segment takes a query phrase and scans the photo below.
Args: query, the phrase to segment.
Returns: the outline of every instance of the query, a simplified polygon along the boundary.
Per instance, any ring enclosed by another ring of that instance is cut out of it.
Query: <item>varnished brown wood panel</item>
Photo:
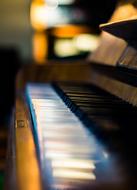
[[[101,38],[102,38],[100,44],[98,48],[94,53],[89,56],[88,60],[96,62],[100,62],[104,64],[111,65],[117,66],[116,65],[117,63],[122,54],[127,46],[127,43],[125,41],[114,36],[105,32],[103,32]]]
[[[121,20],[125,20],[137,17],[137,8],[130,3],[126,2],[126,4],[123,4],[116,8],[110,20],[106,25],[107,29],[106,30],[107,32],[103,32],[102,33],[101,37],[100,44],[96,51],[89,56],[88,60],[92,61],[101,62],[108,65],[116,65],[119,59],[127,46],[127,42],[126,42],[118,37],[111,35],[116,33],[115,31],[109,33],[113,33],[112,34],[106,33],[110,31],[112,31],[112,27],[114,28],[113,30],[115,30],[112,23],[117,22],[119,23]],[[131,30],[134,27],[127,27],[126,30],[127,29],[125,33],[125,31],[122,27],[123,33],[123,34],[120,33],[120,38],[122,35],[126,36],[131,36],[134,32],[134,35],[135,33],[133,30],[131,35]],[[105,26],[103,26],[104,30],[105,30]],[[111,26],[109,24],[110,22],[111,24]],[[109,29],[111,28],[111,30]],[[125,34],[126,32],[126,35]]]
[[[100,73],[95,71],[94,73],[93,71],[91,82],[92,80],[92,83],[103,89],[120,98],[124,100],[125,101],[126,101],[135,106],[137,106],[137,87],[127,84],[118,80],[112,78]]]
[[[92,71],[90,63],[82,62],[84,63],[80,63],[72,64],[74,63],[56,64],[46,64],[45,66],[33,65],[29,65],[23,68],[19,74],[18,73],[17,82],[17,87],[18,89],[23,87],[28,81],[31,82],[43,82],[62,81],[72,81],[87,82],[89,81],[90,83],[90,78],[92,74]]]
[[[128,102],[134,105],[137,105],[137,87],[125,83],[118,80],[118,79],[110,77],[112,71],[110,69],[110,73],[109,76],[105,76],[107,75],[101,73],[99,69],[94,69],[94,65],[98,64],[96,63],[87,63],[83,64],[74,64],[73,66],[70,64],[63,65],[61,64],[38,66],[32,65],[34,66],[25,67],[22,71],[18,76],[17,85],[19,90],[20,89],[24,89],[25,86],[27,82],[46,82],[65,81],[69,81],[74,82],[72,81],[78,82],[94,84],[104,89]]]
[[[41,190],[42,188],[41,181],[40,168],[39,170],[38,160],[36,154],[36,149],[32,133],[30,126],[30,124],[25,107],[23,102],[19,99],[17,99],[16,104],[16,117],[15,130],[16,146],[15,144],[16,150],[16,165],[17,185],[18,183],[17,189],[20,190]]]

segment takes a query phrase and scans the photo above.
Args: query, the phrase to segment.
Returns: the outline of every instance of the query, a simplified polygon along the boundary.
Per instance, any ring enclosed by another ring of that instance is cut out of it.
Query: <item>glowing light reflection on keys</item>
[[[94,180],[96,179],[95,175],[91,172],[87,173],[89,172],[84,172],[75,170],[63,169],[54,169],[53,172],[53,176],[59,178],[75,179],[88,180]]]
[[[67,127],[66,125],[66,127],[61,124],[62,123],[57,123],[55,127],[55,125],[48,125],[50,126],[46,127],[45,128],[46,124],[49,124],[48,121],[46,121],[42,124],[41,125],[41,121],[36,122],[42,127],[40,128],[44,127],[43,135],[44,134],[48,133],[47,134],[49,133],[47,132],[51,133],[49,132],[53,133],[56,132],[54,133],[59,135],[65,134],[63,135],[67,134],[66,135],[72,134],[73,137],[73,135],[78,136],[80,136],[84,138],[84,137],[88,137],[88,134],[83,131],[84,130],[80,127],[75,125],[75,122],[73,126],[74,128],[72,129],[71,125],[69,128],[69,126]],[[77,126],[79,129],[79,131],[77,131]],[[62,134],[60,133],[62,132]]]
[[[50,151],[46,151],[46,158],[55,159],[60,159],[73,158],[74,156],[74,154],[71,154],[67,152],[62,152]]]
[[[66,141],[64,142],[70,142],[70,141],[74,143],[75,142],[77,142],[78,143],[82,141],[83,143],[87,143],[88,141],[86,134],[85,136],[82,136],[78,134],[71,134],[71,132],[70,132],[67,134],[58,134],[61,132],[59,131],[60,132],[56,131],[58,132],[51,130],[53,131],[47,130],[46,130],[43,135],[44,140],[51,141],[52,139],[58,142],[58,140],[62,141],[62,142]]]
[[[52,167],[55,168],[73,168],[77,169],[75,168],[80,169],[91,169],[91,170],[95,169],[95,165],[93,161],[92,160],[88,160],[72,159],[66,159],[64,160],[53,160],[52,163]]]
[[[96,167],[97,159],[95,161],[97,150],[97,146],[94,140],[94,138],[74,114],[70,111],[52,88],[51,86],[47,85],[42,86],[37,88],[38,87],[34,85],[28,87],[28,91],[31,105],[35,116],[36,126],[38,130],[38,136],[40,144],[40,148],[42,156],[42,161],[46,163],[47,160],[50,161],[53,178],[53,182],[50,186],[56,187],[56,185],[61,186],[65,180],[71,180],[79,183],[80,180],[85,181],[89,180],[91,181],[96,179],[95,173],[93,173]],[[43,163],[44,167],[46,165]]]
[[[80,144],[76,143],[76,144],[69,142],[68,143],[64,141],[65,142],[59,142],[55,141],[49,142],[47,141],[45,144],[45,148],[48,150],[68,150],[66,151],[70,152],[68,151],[73,152],[84,154],[88,154],[92,153],[91,147],[87,144],[87,147],[84,146],[86,143],[85,144],[81,143]]]

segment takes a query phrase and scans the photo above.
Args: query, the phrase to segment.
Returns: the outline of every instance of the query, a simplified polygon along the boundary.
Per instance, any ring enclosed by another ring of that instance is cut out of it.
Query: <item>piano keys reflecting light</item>
[[[37,85],[35,84],[29,84],[26,91],[27,97],[33,120],[34,128],[37,134],[38,135],[34,135],[38,144],[40,157],[41,167],[44,172],[47,171],[47,175],[51,175],[51,180],[49,180],[49,187],[55,189],[58,187],[70,188],[70,186],[75,188],[79,186],[79,184],[87,185],[93,181],[97,180],[96,172],[97,166],[101,163],[109,165],[110,161],[109,154],[105,149],[100,143],[96,141],[94,136],[69,109],[60,98],[54,90],[50,84]],[[47,167],[46,163],[49,163]],[[50,167],[50,170],[46,169]]]

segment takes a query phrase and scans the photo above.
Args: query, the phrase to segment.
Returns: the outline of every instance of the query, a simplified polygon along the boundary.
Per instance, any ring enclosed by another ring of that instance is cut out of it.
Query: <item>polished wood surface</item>
[[[60,62],[55,62],[47,61],[47,64],[45,65],[39,65],[31,64],[24,67],[22,69],[18,75],[16,82],[17,83],[17,87],[18,89],[22,89],[26,85],[27,81],[34,82],[39,82],[61,81],[81,81],[90,82],[91,74],[91,66],[89,62],[84,61],[80,61],[76,63],[75,62],[68,62],[63,64]]]
[[[136,18],[133,18],[121,21],[114,22],[106,24],[102,24],[100,27],[102,30],[107,32],[113,35],[123,39],[129,42],[135,40],[137,40],[136,38],[137,38],[136,34],[137,32],[137,15]]]
[[[31,189],[36,190],[40,190],[42,187],[41,182],[41,178],[39,169],[38,160],[36,154],[36,150],[33,138],[32,130],[29,117],[29,114],[27,114],[27,110],[23,101],[20,97],[16,102],[16,117],[15,129],[16,147],[16,166],[17,184],[17,189],[22,190],[29,190]]]
[[[107,65],[111,65],[116,66],[117,63],[122,54],[127,46],[127,43],[125,41],[110,34],[105,32],[102,32],[100,44],[96,51],[88,57],[88,59],[89,61],[100,62],[103,64]]]
[[[37,83],[44,82],[67,81],[74,82],[79,82],[93,84],[107,91],[112,94],[113,94],[134,105],[137,105],[137,98],[136,93],[137,95],[136,76],[136,71],[132,72],[125,68],[120,66],[115,67],[106,65],[103,66],[103,64],[95,62],[84,62],[83,60],[83,63],[75,64],[73,66],[73,70],[72,67],[72,63],[68,63],[63,65],[61,63],[51,64],[53,65],[48,64],[44,66],[34,65],[26,66],[21,72],[18,77],[17,83],[18,89],[24,89],[24,88],[28,81],[31,82],[39,82]]]
[[[132,41],[135,39],[136,33],[136,23],[137,13],[137,9],[134,2],[134,4],[132,4],[133,2],[126,2],[124,5],[124,3],[117,7],[108,23],[107,23],[100,25],[100,27],[103,31],[101,37],[100,44],[96,51],[92,54],[89,56],[88,60],[92,61],[103,62],[104,64],[116,66],[119,59],[128,45],[128,44],[125,40],[125,39],[129,41],[129,39],[130,38],[131,39],[130,41]]]

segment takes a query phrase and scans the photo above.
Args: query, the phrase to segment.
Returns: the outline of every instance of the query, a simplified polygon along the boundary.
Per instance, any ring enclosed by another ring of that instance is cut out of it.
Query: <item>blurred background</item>
[[[28,64],[46,64],[48,60],[58,60],[64,63],[64,60],[68,61],[75,60],[85,60],[89,54],[93,52],[99,46],[100,35],[99,24],[107,22],[112,14],[117,4],[117,0],[68,0],[23,0],[25,1],[17,0],[12,1],[10,0],[1,0],[0,5],[0,62],[1,66],[0,73],[0,84],[1,88],[0,103],[0,122],[12,106],[14,102],[14,98],[15,76],[21,65]]]
[[[0,7],[0,49],[11,50],[11,49],[15,51],[23,62],[29,63],[28,59],[29,60],[33,60],[36,62],[41,64],[45,62],[46,59],[63,58],[77,58],[86,57],[87,53],[94,51],[98,44],[99,40],[98,35],[100,31],[98,27],[100,23],[107,22],[115,7],[116,6],[117,0],[74,0],[24,0],[26,1],[16,0],[12,1],[8,0],[1,0]]]

